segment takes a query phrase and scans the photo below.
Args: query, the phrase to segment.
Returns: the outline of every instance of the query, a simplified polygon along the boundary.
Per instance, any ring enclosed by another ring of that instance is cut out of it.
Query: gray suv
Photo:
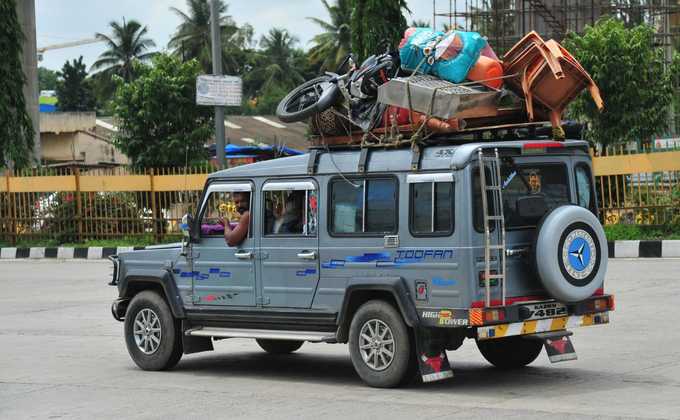
[[[445,351],[458,349],[466,338],[474,339],[483,356],[496,367],[521,367],[535,360],[544,346],[552,363],[576,358],[569,331],[574,327],[607,323],[615,299],[602,291],[608,253],[606,238],[598,219],[590,156],[586,142],[534,140],[432,145],[410,149],[312,149],[309,154],[246,165],[214,173],[208,178],[196,213],[186,217],[185,238],[181,244],[151,247],[114,256],[113,284],[119,293],[111,308],[115,319],[124,322],[125,340],[132,359],[144,370],[162,370],[175,366],[183,354],[213,350],[213,338],[253,338],[268,353],[281,354],[295,352],[305,342],[347,343],[356,372],[371,387],[395,387],[419,376],[425,383],[453,376]]]

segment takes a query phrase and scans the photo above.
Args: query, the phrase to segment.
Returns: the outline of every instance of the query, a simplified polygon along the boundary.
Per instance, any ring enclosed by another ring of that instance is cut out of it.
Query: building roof
[[[276,116],[259,116],[227,115],[225,118],[225,123],[226,135],[228,143],[239,145],[258,145],[261,143],[268,145],[276,145],[283,146],[302,151],[306,151],[309,146],[307,139],[307,124],[302,122],[290,123],[282,123]]]
[[[260,116],[226,115],[225,120],[225,131],[227,143],[243,146],[255,146],[263,144],[274,146],[283,146],[304,152],[309,146],[307,139],[307,124],[302,122],[290,123],[283,123],[275,116]],[[117,130],[115,120],[110,117],[99,117],[97,121],[97,133],[106,136],[110,136]],[[214,143],[214,139],[210,139],[209,143]]]

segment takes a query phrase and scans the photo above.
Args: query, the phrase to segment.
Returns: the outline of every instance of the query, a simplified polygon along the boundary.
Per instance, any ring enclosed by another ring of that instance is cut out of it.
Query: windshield
[[[507,228],[528,228],[535,227],[539,218],[530,218],[522,217],[518,211],[518,202],[521,198],[529,196],[543,196],[548,212],[560,205],[570,202],[570,197],[567,167],[563,164],[515,164],[506,161],[501,167],[501,179],[503,190],[503,209]],[[483,231],[481,190],[479,183],[479,172],[475,169],[473,188],[475,210],[474,215],[474,226],[477,231]],[[488,192],[488,203],[492,202],[491,192]],[[487,171],[487,179],[490,179],[490,175]]]

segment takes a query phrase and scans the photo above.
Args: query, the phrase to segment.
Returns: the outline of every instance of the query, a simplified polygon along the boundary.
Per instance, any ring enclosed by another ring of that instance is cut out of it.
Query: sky
[[[156,43],[158,51],[165,49],[180,20],[169,8],[175,7],[186,12],[186,0],[36,0],[36,27],[38,48],[50,45],[91,38],[96,32],[109,33],[108,23],[113,20],[135,19],[148,27],[149,35]],[[305,18],[314,16],[328,21],[328,16],[320,0],[228,0],[228,13],[238,24],[249,23],[254,27],[256,40],[273,27],[283,27],[300,39],[299,47],[310,48],[310,39],[321,30],[318,26]],[[97,43],[62,49],[46,51],[39,65],[54,70],[60,70],[66,60],[75,59],[82,55],[88,68],[104,50],[104,43]],[[407,0],[408,5],[413,14],[407,17],[408,23],[415,19],[430,21],[432,12],[432,0]],[[443,4],[448,2],[439,0]]]

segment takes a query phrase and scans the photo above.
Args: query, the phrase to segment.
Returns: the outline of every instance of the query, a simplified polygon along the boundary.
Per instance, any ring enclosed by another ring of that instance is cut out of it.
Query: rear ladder
[[[500,159],[498,149],[494,149],[494,155],[485,155],[480,148],[478,154],[484,228],[484,268],[485,290],[485,307],[491,306],[491,280],[496,279],[501,290],[500,302],[504,307],[506,300],[506,256],[505,252],[506,246],[506,235],[503,208],[501,174],[500,169]],[[496,274],[491,274],[491,262],[494,257],[497,263]]]

